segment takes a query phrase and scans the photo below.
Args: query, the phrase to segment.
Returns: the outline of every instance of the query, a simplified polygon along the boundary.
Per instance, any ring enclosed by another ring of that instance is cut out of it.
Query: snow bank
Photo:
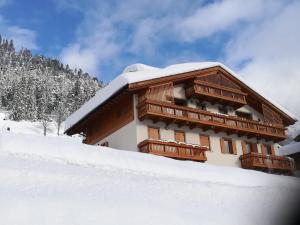
[[[34,135],[24,135],[7,132],[0,132],[0,219],[3,224],[57,225],[66,224],[78,225],[103,224],[109,225],[118,224],[130,225],[151,224],[175,224],[196,225],[200,224],[274,224],[286,215],[286,210],[293,200],[293,194],[299,192],[299,180],[291,177],[272,175],[254,171],[225,167],[212,166],[195,162],[183,161],[178,161],[162,157],[133,152],[116,150],[104,147],[90,146],[79,143],[78,139],[69,137],[46,137]]]
[[[128,66],[124,69],[123,73],[118,76],[113,80],[105,87],[97,92],[96,95],[87,102],[80,108],[72,114],[67,118],[65,128],[66,130],[70,128],[83,118],[95,108],[100,105],[108,99],[114,94],[128,84],[149,80],[157,78],[169,76],[187,72],[205,69],[217,66],[221,67],[246,84],[237,74],[224,65],[218,62],[194,62],[196,63],[191,63],[175,64],[162,69],[142,64],[135,64]],[[295,116],[289,112],[283,107],[273,101],[269,100],[273,104],[279,109],[291,117],[297,120]],[[263,96],[264,98],[268,100],[268,97]],[[255,89],[251,88],[253,90],[258,93]]]
[[[201,181],[218,182],[234,185],[247,186],[261,186],[278,185],[282,187],[288,187],[291,183],[282,183],[282,176],[271,175],[255,171],[244,170],[227,167],[222,167],[223,173],[220,173],[220,167],[195,162],[185,161],[177,161],[163,157],[159,157],[152,155],[135,152],[118,150],[106,147],[81,144],[79,139],[65,136],[60,138],[52,137],[38,137],[26,134],[12,134],[8,132],[3,132],[0,138],[0,146],[1,152],[8,152],[12,154],[22,155],[26,155],[53,160],[65,163],[74,164],[85,166],[101,167],[111,167],[128,170],[136,171],[144,173],[157,174],[166,176],[170,176],[188,179],[193,179]],[[247,173],[247,178],[245,181],[242,177]],[[290,177],[285,177],[286,180],[295,180]],[[224,176],[223,172],[231,175],[229,176]]]

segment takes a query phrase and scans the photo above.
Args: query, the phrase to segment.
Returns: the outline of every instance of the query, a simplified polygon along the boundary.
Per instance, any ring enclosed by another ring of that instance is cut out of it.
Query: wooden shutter
[[[245,141],[241,141],[242,146],[242,150],[243,154],[247,154],[247,150],[246,143]]]
[[[225,150],[224,139],[222,138],[220,138],[220,141],[221,153],[225,154]]]
[[[256,152],[257,153],[258,152],[257,143],[251,143],[251,152]]]
[[[276,155],[275,152],[274,145],[271,145],[271,153],[272,155]]]
[[[185,133],[182,131],[175,131],[175,141],[180,142],[185,142]]]
[[[208,148],[209,150],[210,148],[210,141],[209,136],[205,135],[200,135],[200,145],[203,146],[207,146]]]
[[[149,127],[148,130],[148,134],[150,139],[160,140],[158,139],[160,139],[159,128],[157,128]]]
[[[261,152],[264,156],[265,155],[267,154],[266,147],[264,144],[261,144]]]
[[[173,83],[171,82],[169,83],[158,85],[153,86],[148,89],[146,96],[146,98],[156,100],[172,103],[170,102],[174,102],[173,85]]]
[[[232,139],[231,141],[232,145],[233,154],[237,155],[235,154],[237,154],[236,141]]]

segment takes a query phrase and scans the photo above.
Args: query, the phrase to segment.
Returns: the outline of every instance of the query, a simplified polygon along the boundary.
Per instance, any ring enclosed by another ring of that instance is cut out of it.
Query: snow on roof
[[[289,155],[300,152],[300,142],[291,142],[291,143],[281,147],[278,151],[278,154],[281,155]]]
[[[246,84],[237,74],[232,71],[227,67],[221,63],[217,62],[194,62],[190,63],[176,64],[163,68],[159,68],[150,66],[143,64],[135,64],[127,66],[122,73],[113,80],[105,87],[97,92],[95,96],[85,103],[76,111],[67,118],[65,122],[65,129],[66,131],[82,119],[95,108],[100,105],[108,99],[114,94],[121,89],[127,85],[130,84],[142,81],[144,81],[167,76],[176,75],[182,73],[205,69],[217,66],[221,67],[227,71],[241,81]],[[283,107],[269,100],[271,102],[278,108],[285,113],[297,121],[296,117],[289,112]],[[253,91],[258,92],[251,87],[250,87]],[[263,97],[268,100],[264,95]]]

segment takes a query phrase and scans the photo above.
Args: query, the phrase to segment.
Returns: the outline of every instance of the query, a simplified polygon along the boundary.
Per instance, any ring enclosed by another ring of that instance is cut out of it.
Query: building
[[[298,135],[298,136],[294,138],[294,141],[288,144],[281,147],[278,151],[278,155],[280,155],[292,158],[294,162],[294,170],[295,168],[294,174],[299,177],[300,177],[300,135]]]
[[[95,145],[105,145],[115,148],[154,154],[174,158],[198,161],[213,164],[239,167],[283,173],[290,173],[292,169],[289,159],[278,155],[274,144],[286,138],[285,129],[296,122],[295,117],[281,107],[268,100],[246,84],[233,72],[221,63],[203,62],[201,63],[190,63],[173,65],[162,69],[139,64],[128,66],[122,73],[66,120],[66,132],[69,136],[80,132],[86,136],[85,143]]]

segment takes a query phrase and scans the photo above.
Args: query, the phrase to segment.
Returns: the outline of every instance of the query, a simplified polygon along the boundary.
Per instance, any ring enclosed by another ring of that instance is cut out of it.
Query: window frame
[[[234,155],[233,144],[233,140],[230,138],[223,138],[224,146],[224,152],[225,154],[229,154]],[[226,148],[225,145],[226,147],[225,142],[227,141],[228,143],[228,150],[230,151],[226,152]]]

